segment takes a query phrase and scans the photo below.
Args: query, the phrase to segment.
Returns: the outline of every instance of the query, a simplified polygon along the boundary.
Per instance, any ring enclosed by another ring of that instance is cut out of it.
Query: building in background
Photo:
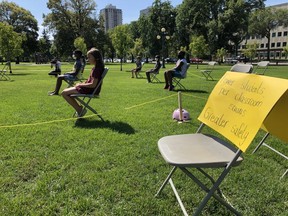
[[[270,44],[270,58],[271,60],[285,58],[285,55],[283,51],[283,48],[287,46],[288,38],[288,28],[283,26],[279,26],[271,31]],[[246,44],[255,44],[255,42],[258,46],[257,51],[257,56],[256,56],[259,60],[262,59],[266,59],[267,55],[268,39],[265,37],[262,38],[258,36],[250,36],[248,39],[243,41],[238,48],[241,54],[241,50],[245,49],[246,48]],[[288,3],[283,3],[285,4],[280,4],[272,6],[270,7],[276,8],[287,9],[288,11]]]
[[[116,6],[111,5],[113,4],[110,4],[105,7],[105,8],[100,10],[100,14],[104,19],[104,25],[106,33],[109,29],[111,29],[119,25],[122,25],[123,21],[122,15],[122,11],[121,9],[117,9]]]
[[[140,17],[143,16],[148,16],[149,15],[151,11],[151,7],[148,7],[145,9],[140,10]]]

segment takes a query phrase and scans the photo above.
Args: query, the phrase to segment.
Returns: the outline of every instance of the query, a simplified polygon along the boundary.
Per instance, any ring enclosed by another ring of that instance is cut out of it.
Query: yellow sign
[[[227,72],[219,81],[212,91],[205,106],[198,119],[224,136],[228,139],[244,152],[245,152],[248,147],[254,138],[265,119],[272,109],[271,115],[262,127],[265,129],[270,130],[273,126],[273,133],[276,126],[275,130],[284,130],[285,128],[280,129],[277,125],[278,122],[274,121],[275,116],[287,115],[287,107],[288,95],[284,94],[288,87],[288,80],[264,76],[260,76],[255,74],[251,74],[232,72]],[[284,102],[278,103],[277,102],[283,94]],[[276,103],[275,110],[273,108]]]

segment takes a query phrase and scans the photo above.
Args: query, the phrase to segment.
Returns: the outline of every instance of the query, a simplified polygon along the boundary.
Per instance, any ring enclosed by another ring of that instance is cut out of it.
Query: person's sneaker
[[[87,109],[84,108],[84,111],[83,109],[79,115],[77,111],[77,117],[80,118],[84,116],[85,116],[86,112],[87,114]]]
[[[53,92],[49,92],[48,95],[49,96],[60,95],[54,91]]]
[[[169,87],[169,85],[165,85],[164,89],[168,89]]]
[[[169,87],[169,91],[173,91],[174,90],[174,86],[172,85],[170,86]]]

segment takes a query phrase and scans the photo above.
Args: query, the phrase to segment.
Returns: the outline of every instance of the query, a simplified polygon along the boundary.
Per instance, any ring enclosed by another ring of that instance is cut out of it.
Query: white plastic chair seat
[[[167,136],[162,138],[158,141],[158,147],[161,154],[166,162],[174,166],[181,167],[195,167],[208,168],[225,167],[231,160],[234,157],[237,150],[230,145],[224,141],[214,136],[197,133],[195,134],[188,134]],[[233,166],[239,165],[243,159],[242,157],[239,157]]]
[[[251,73],[253,69],[253,66],[249,64],[236,64],[232,66],[230,70],[230,71],[235,72]]]

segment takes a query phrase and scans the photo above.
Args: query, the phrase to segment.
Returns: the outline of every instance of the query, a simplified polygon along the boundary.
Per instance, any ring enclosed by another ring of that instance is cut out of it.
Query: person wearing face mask
[[[187,67],[187,62],[185,58],[185,51],[179,51],[178,54],[178,61],[176,62],[176,66],[172,69],[168,70],[164,72],[165,84],[164,90],[165,89],[169,89],[167,90],[171,91],[175,88],[174,87],[172,83],[172,78],[175,77],[179,77],[183,78],[186,77]]]
[[[94,48],[91,48],[87,53],[87,57],[90,64],[91,65],[93,65],[89,76],[87,80],[86,81],[81,83],[77,83],[74,87],[70,87],[63,90],[61,94],[66,101],[74,108],[77,114],[77,117],[82,117],[86,114],[87,110],[83,108],[83,106],[77,102],[75,98],[71,97],[72,94],[91,94],[101,80],[102,75],[104,71],[104,64],[103,59],[101,53],[98,49]],[[100,85],[95,94],[95,95],[99,95],[101,90],[101,85]]]
[[[73,57],[75,60],[75,62],[73,66],[73,71],[65,73],[66,74],[60,75],[57,78],[55,89],[54,91],[48,93],[49,96],[58,95],[59,95],[59,91],[61,87],[63,79],[64,80],[75,79],[78,75],[83,69],[83,61],[81,61],[82,53],[80,50],[75,50],[73,53]]]

